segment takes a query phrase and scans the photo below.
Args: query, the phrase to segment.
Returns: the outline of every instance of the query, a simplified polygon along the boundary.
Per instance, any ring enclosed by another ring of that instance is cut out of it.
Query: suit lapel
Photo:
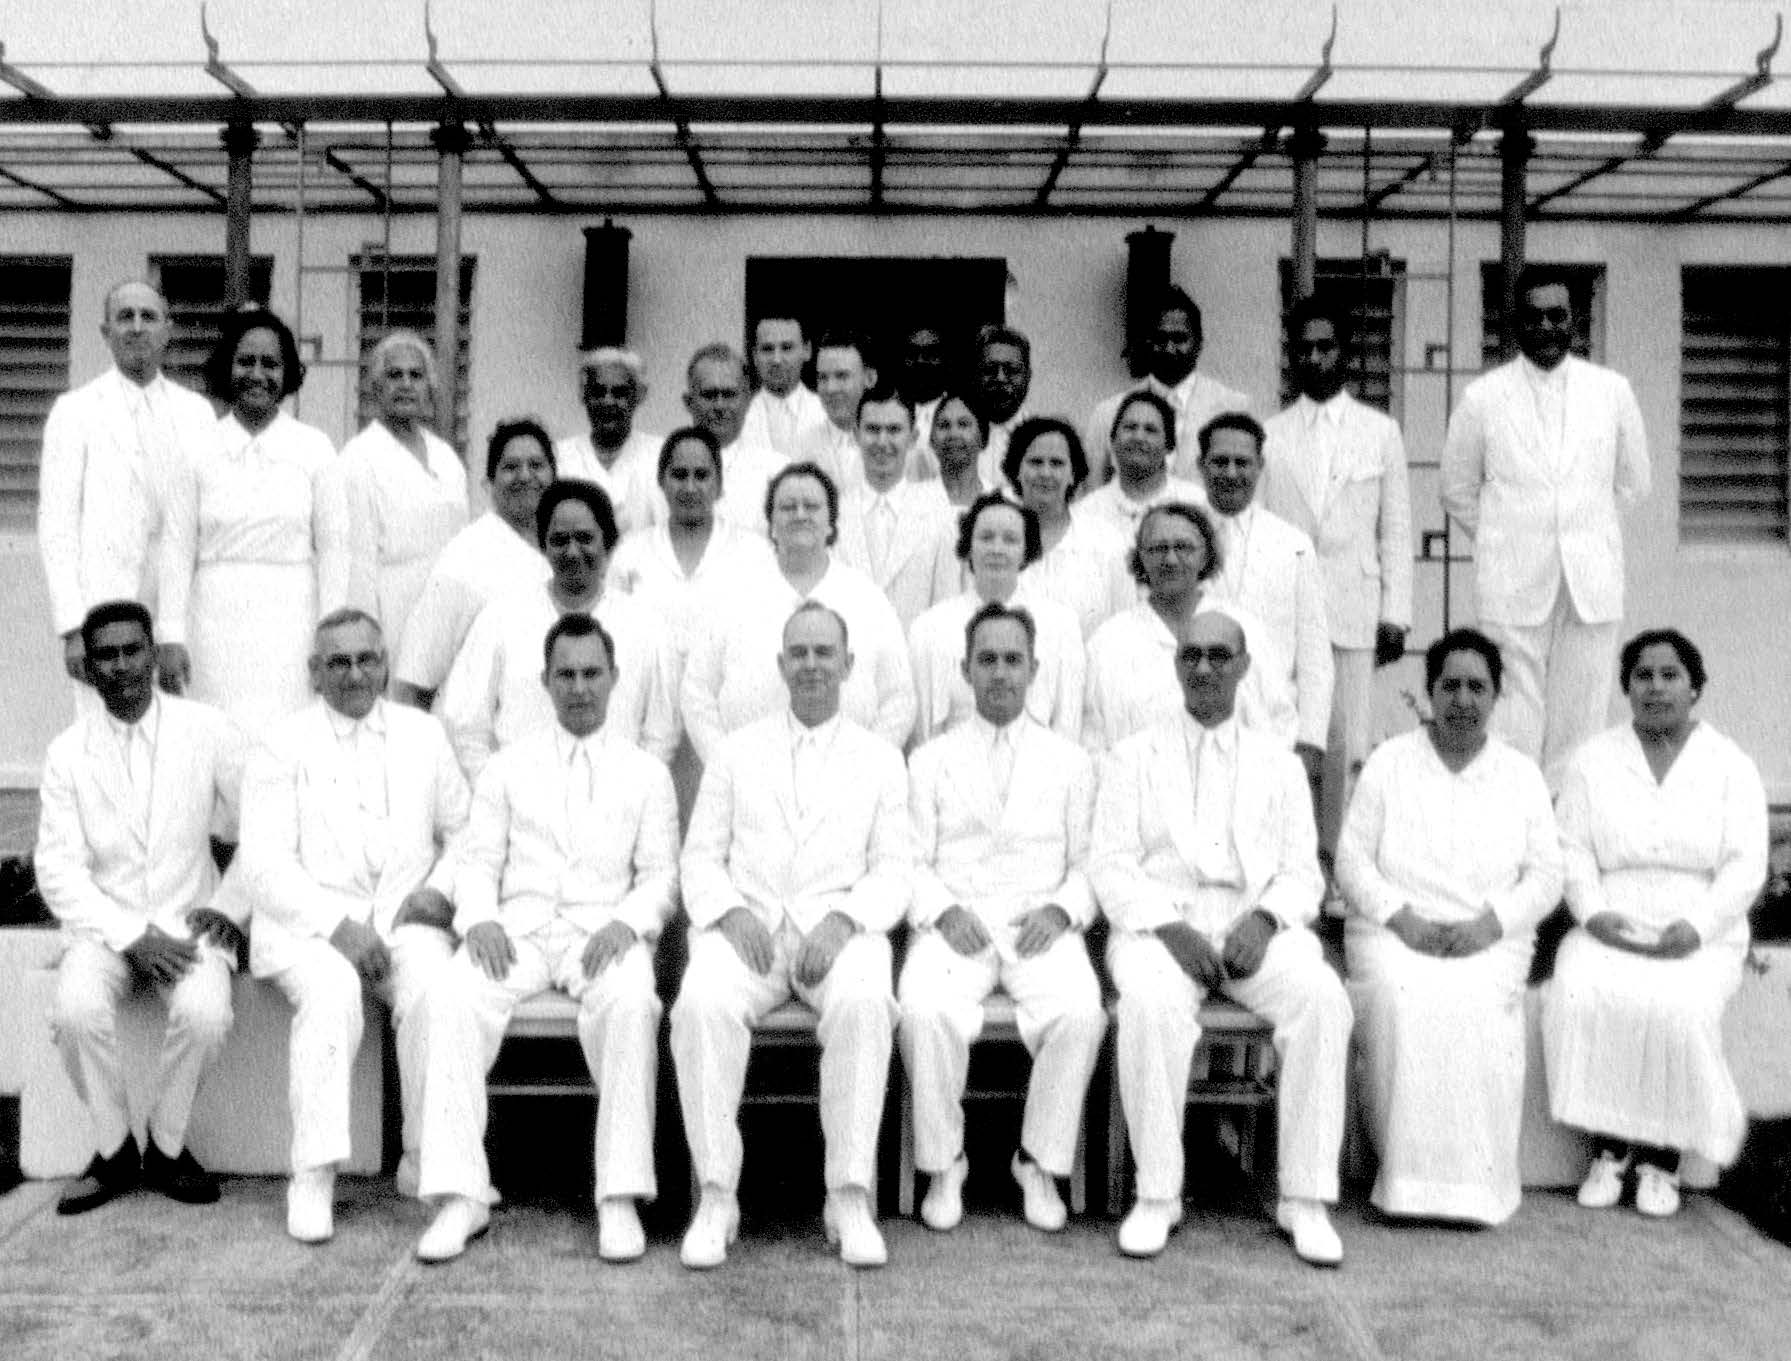
[[[1196,834],[1193,775],[1179,722],[1160,727],[1152,741],[1151,770],[1155,787],[1153,793],[1166,821],[1170,837],[1179,855],[1190,870],[1198,873],[1198,839]]]
[[[973,817],[991,831],[998,830],[1004,818],[1005,809],[998,797],[990,758],[981,741],[981,733],[974,723],[966,721],[961,728],[962,759],[959,765],[967,803]]]

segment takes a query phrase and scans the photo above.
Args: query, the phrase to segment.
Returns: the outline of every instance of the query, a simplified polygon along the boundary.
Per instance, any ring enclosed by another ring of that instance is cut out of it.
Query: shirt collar
[[[1551,370],[1544,370],[1526,356],[1519,355],[1521,369],[1529,383],[1535,387],[1558,390],[1564,387],[1568,365],[1572,356],[1565,358]]]
[[[1184,708],[1181,712],[1184,735],[1190,743],[1197,744],[1203,740],[1210,740],[1220,752],[1228,756],[1234,756],[1237,752],[1239,725],[1235,712],[1222,722],[1209,728],[1195,720]]]
[[[824,722],[812,728],[802,723],[787,707],[784,712],[793,746],[811,738],[817,746],[824,747],[830,746],[839,728],[840,716],[838,712]]]
[[[603,725],[583,738],[576,737],[556,721],[553,729],[556,753],[561,765],[569,765],[581,749],[594,754],[602,746],[607,727]]]
[[[377,700],[365,719],[355,720],[340,713],[326,703],[324,707],[333,733],[338,740],[346,740],[364,730],[383,738],[387,731],[386,701],[382,698]]]
[[[1309,426],[1321,421],[1334,425],[1340,422],[1344,413],[1347,391],[1342,389],[1321,403],[1302,393],[1296,400],[1296,406]]]
[[[139,734],[153,748],[158,737],[161,712],[159,695],[152,693],[150,704],[140,719],[135,724],[127,724],[116,719],[107,711],[103,711],[109,728],[121,743],[127,743],[135,735]]]
[[[1023,711],[1011,722],[999,728],[973,709],[969,720],[979,739],[984,746],[992,749],[998,738],[1004,735],[1017,744],[1024,726],[1028,720],[1028,715]]]

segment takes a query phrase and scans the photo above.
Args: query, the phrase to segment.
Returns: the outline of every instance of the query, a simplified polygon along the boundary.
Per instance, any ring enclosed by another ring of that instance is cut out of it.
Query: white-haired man
[[[667,515],[664,499],[656,486],[655,471],[662,438],[659,434],[635,429],[635,417],[649,390],[641,357],[634,351],[606,345],[582,354],[580,367],[581,399],[588,418],[589,432],[567,437],[556,443],[557,476],[586,480],[602,488],[610,496],[620,534],[663,521]]]

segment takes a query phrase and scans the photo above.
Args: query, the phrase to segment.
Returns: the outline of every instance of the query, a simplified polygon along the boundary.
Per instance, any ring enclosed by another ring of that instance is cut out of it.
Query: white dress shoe
[[[1181,1203],[1177,1200],[1139,1199],[1118,1230],[1118,1247],[1123,1254],[1135,1257],[1155,1257],[1165,1249],[1170,1232],[1181,1222]]]
[[[1643,1215],[1656,1218],[1670,1217],[1680,1209],[1679,1179],[1677,1174],[1650,1163],[1643,1162],[1639,1165],[1635,1199],[1635,1209]]]
[[[961,1153],[956,1160],[944,1171],[932,1175],[928,1192],[921,1205],[921,1217],[926,1226],[936,1231],[945,1232],[956,1228],[963,1218],[962,1189],[968,1174],[968,1161]]]
[[[604,1260],[614,1262],[634,1261],[644,1255],[646,1244],[644,1232],[639,1219],[634,1197],[608,1197],[599,1202],[597,1214],[598,1222],[599,1255]]]
[[[1331,1224],[1324,1204],[1320,1201],[1300,1198],[1282,1198],[1277,1204],[1276,1223],[1291,1238],[1296,1255],[1311,1265],[1333,1267],[1341,1263],[1343,1252],[1340,1238]]]
[[[1017,1151],[1010,1165],[1011,1174],[1022,1192],[1024,1217],[1029,1225],[1044,1232],[1059,1232],[1067,1225],[1067,1211],[1059,1194],[1055,1179],[1038,1164]]]
[[[1625,1177],[1631,1165],[1630,1156],[1619,1158],[1607,1150],[1600,1152],[1593,1162],[1578,1192],[1577,1201],[1583,1208],[1604,1209],[1616,1206],[1622,1198]]]
[[[438,1264],[452,1260],[462,1254],[469,1242],[485,1233],[489,1226],[489,1209],[483,1202],[466,1196],[451,1195],[446,1197],[434,1220],[419,1241],[416,1250],[416,1259],[427,1264]]]
[[[334,1169],[328,1166],[296,1172],[289,1183],[287,1194],[287,1233],[296,1240],[308,1244],[324,1243],[333,1237],[333,1205]]]
[[[737,1238],[739,1221],[738,1203],[735,1195],[716,1186],[705,1185],[702,1189],[699,1203],[681,1243],[680,1261],[688,1269],[709,1269],[720,1266],[726,1259],[727,1248]]]
[[[824,1232],[829,1243],[837,1243],[841,1260],[848,1265],[861,1268],[884,1266],[887,1261],[887,1249],[870,1209],[866,1192],[858,1187],[846,1187],[828,1194],[823,1218]]]

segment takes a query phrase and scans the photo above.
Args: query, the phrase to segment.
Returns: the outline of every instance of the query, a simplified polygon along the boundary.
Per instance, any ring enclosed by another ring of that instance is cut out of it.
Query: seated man
[[[66,1188],[57,1205],[61,1214],[84,1213],[143,1182],[177,1200],[206,1204],[219,1198],[217,1183],[184,1146],[189,1112],[204,1069],[220,1050],[233,1021],[229,980],[243,942],[236,925],[212,905],[219,882],[209,843],[215,815],[233,832],[241,777],[241,739],[226,717],[207,706],[155,692],[155,644],[149,611],[133,600],[96,604],[81,623],[79,642],[86,676],[105,708],[81,714],[48,748],[41,780],[41,817],[35,864],[43,900],[61,923],[66,945],[59,967],[53,1026],[72,1080],[88,1106],[98,1150],[82,1177]],[[116,1033],[116,1010],[125,993],[142,983],[167,995],[168,1016],[142,1158],[133,1136]]]
[[[495,1060],[517,1002],[556,987],[580,1003],[578,1038],[600,1097],[595,1126],[595,1184],[600,1256],[611,1261],[635,1260],[646,1249],[635,1201],[656,1196],[653,1143],[659,1002],[655,992],[653,948],[675,902],[678,813],[667,767],[609,731],[604,717],[615,674],[611,639],[596,620],[577,613],[561,616],[545,635],[543,681],[558,720],[499,752],[480,775],[460,860],[455,924],[465,937],[450,978],[474,999],[466,1034],[433,1036],[462,1067],[461,1084],[473,1103],[454,1129],[465,1159],[484,1163],[485,1075]]]
[[[425,1006],[431,982],[451,955],[449,891],[455,867],[443,848],[466,822],[469,795],[441,726],[430,715],[382,699],[389,669],[380,626],[360,610],[344,609],[326,616],[317,627],[309,668],[319,699],[278,725],[251,759],[245,786],[240,872],[253,908],[251,967],[282,990],[294,1009],[289,1047],[293,1174],[288,1193],[287,1232],[300,1242],[319,1243],[333,1236],[334,1167],[350,1155],[350,1072],[363,1032],[363,987],[391,1006],[395,1022],[403,1117],[402,1187],[415,1176],[417,1195],[447,1199],[417,1251],[425,1262],[452,1258],[486,1222],[489,1187],[482,1161],[456,1160],[455,1125],[473,1098],[450,1085],[458,1076],[452,1055],[429,1042],[443,1015],[468,1002],[450,989]]]
[[[970,1043],[982,1028],[982,1001],[999,984],[1014,999],[1020,1036],[1035,1060],[1018,1149],[1011,1166],[1028,1223],[1046,1232],[1063,1229],[1067,1216],[1053,1179],[1071,1172],[1086,1094],[1106,1027],[1100,992],[1081,934],[1095,910],[1085,873],[1094,794],[1093,766],[1084,750],[1027,716],[1024,697],[1037,669],[1032,618],[998,602],[983,606],[967,625],[964,673],[975,697],[975,714],[917,750],[911,761],[910,801],[917,860],[910,920],[916,928],[899,986],[902,1053],[913,1089],[917,1167],[933,1175],[921,1216],[932,1229],[950,1230],[962,1219],[961,1189],[967,1174],[962,1109]]]
[[[736,1191],[743,1159],[737,1117],[754,1022],[794,995],[819,1012],[821,1124],[825,1143],[826,1231],[850,1266],[881,1266],[887,1256],[870,1201],[895,1014],[888,933],[908,907],[911,860],[904,767],[897,749],[839,714],[840,688],[852,664],[845,622],[828,606],[805,600],[786,622],[778,664],[790,697],[788,710],[752,722],[724,739],[703,778],[682,859],[684,894],[691,925],[689,965],[672,1012],[671,1039],[684,1124],[701,1198],[680,1250],[687,1268],[719,1266],[738,1227]]]
[[[1108,959],[1118,993],[1117,1077],[1137,1170],[1137,1204],[1119,1230],[1119,1247],[1130,1256],[1155,1256],[1181,1217],[1183,1115],[1202,999],[1219,990],[1272,1023],[1279,1064],[1278,1166],[1281,1195],[1276,1216],[1301,1258],[1316,1265],[1336,1265],[1342,1250],[1323,1203],[1337,1199],[1346,1063],[1352,1020],[1348,999],[1311,929],[1323,890],[1310,800],[1299,761],[1273,738],[1239,725],[1233,715],[1237,687],[1251,662],[1238,622],[1219,611],[1199,610],[1178,626],[1175,663],[1186,712],[1137,733],[1114,748],[1103,771],[1092,837],[1090,880],[1114,931]]]

